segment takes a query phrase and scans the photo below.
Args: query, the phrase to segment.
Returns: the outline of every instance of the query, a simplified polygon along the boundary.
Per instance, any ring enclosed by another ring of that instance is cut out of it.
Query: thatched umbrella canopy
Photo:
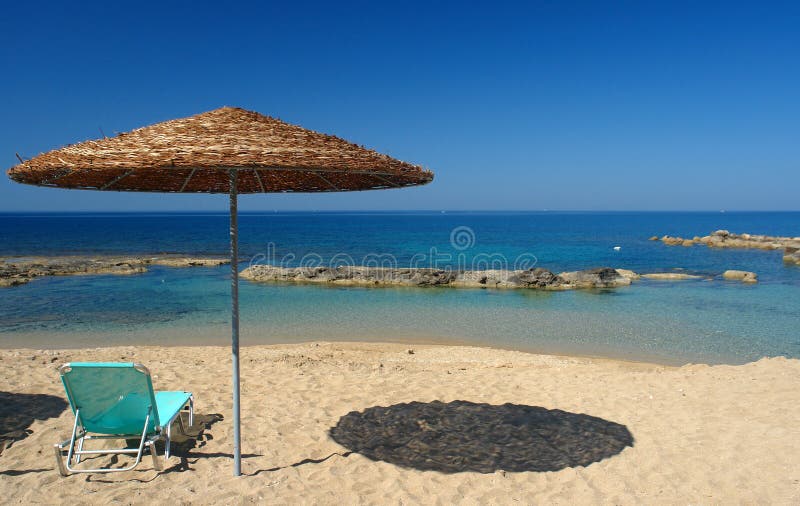
[[[8,177],[19,183],[62,188],[115,191],[190,193],[228,193],[230,197],[231,235],[232,337],[234,451],[234,475],[241,474],[239,399],[238,229],[237,216],[237,193],[310,192],[329,192],[395,188],[426,184],[433,180],[433,173],[419,166],[400,161],[333,136],[312,131],[243,109],[225,107],[186,118],[162,122],[113,137],[79,143],[38,155],[8,170]]]
[[[391,188],[426,184],[434,178],[431,172],[335,137],[304,129],[261,114],[237,108],[226,107],[190,117],[168,121],[137,129],[114,137],[83,142],[38,155],[10,169],[7,175],[19,183],[66,188],[117,191],[196,193],[229,193],[229,169],[236,169],[238,193],[291,192],[331,192]]]

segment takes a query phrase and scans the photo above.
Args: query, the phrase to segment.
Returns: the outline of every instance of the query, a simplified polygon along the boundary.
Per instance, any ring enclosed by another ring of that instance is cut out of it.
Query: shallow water
[[[643,280],[627,288],[599,291],[543,292],[523,290],[493,290],[329,287],[241,283],[242,344],[315,340],[372,340],[458,342],[553,353],[594,355],[675,363],[695,362],[740,363],[768,356],[800,357],[800,268],[783,265],[780,252],[671,247],[647,240],[650,235],[704,235],[721,227],[736,232],[800,235],[800,213],[400,213],[242,214],[241,215],[242,259],[293,265],[335,262],[479,267],[500,262],[535,265],[558,271],[610,265],[649,273],[680,268],[714,277],[731,268],[756,271],[761,282],[750,286],[718,279],[669,283]],[[137,276],[90,276],[36,279],[29,284],[0,291],[0,346],[56,347],[119,344],[226,344],[229,340],[229,266],[216,268],[173,269],[159,266]],[[226,215],[112,215],[34,216],[0,215],[0,255],[44,255],[101,253],[151,253],[226,254]]]

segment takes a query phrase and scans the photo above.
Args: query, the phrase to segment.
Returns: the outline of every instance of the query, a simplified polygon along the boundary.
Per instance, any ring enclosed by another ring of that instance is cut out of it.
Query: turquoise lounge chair
[[[155,469],[160,472],[161,466],[156,454],[155,441],[165,439],[165,461],[170,457],[171,424],[177,420],[183,433],[186,429],[180,414],[184,408],[188,408],[190,427],[193,423],[193,394],[180,391],[154,392],[149,370],[141,364],[129,363],[72,363],[64,364],[59,371],[75,419],[70,439],[54,445],[58,469],[63,477],[71,473],[117,472],[131,470],[139,464],[145,447],[150,451]],[[99,455],[103,454],[136,454],[135,462],[129,466],[120,468],[78,469],[72,466],[79,464],[83,455]],[[83,450],[84,442],[91,439],[139,439],[138,448]],[[66,464],[63,459],[63,450],[67,448]]]

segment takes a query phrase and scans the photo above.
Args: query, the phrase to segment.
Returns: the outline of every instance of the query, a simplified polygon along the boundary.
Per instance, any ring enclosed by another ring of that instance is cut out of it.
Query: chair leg
[[[186,435],[187,433],[186,428],[181,415],[183,413],[179,413],[177,420],[182,434]]]
[[[80,463],[81,461],[81,452],[83,451],[83,447],[85,438],[85,436],[81,438],[80,439],[78,443],[78,451],[76,454],[76,464]]]
[[[132,470],[139,464],[146,444],[150,444],[153,442],[147,436],[147,432],[151,415],[149,410],[146,416],[138,449],[89,450],[78,450],[78,455],[119,454],[136,454],[134,463],[123,468],[76,469],[71,467],[73,455],[76,454],[75,446],[77,434],[78,416],[79,410],[76,410],[76,420],[69,443],[69,447],[66,464],[66,471],[74,473],[89,473],[120,472]],[[114,436],[110,436],[106,439],[125,439],[125,437]],[[87,435],[82,431],[81,439]],[[61,447],[65,446],[62,443]]]
[[[60,444],[54,444],[54,450],[56,461],[56,465],[60,475],[65,477],[69,475],[64,463],[62,455],[62,448]]]
[[[166,434],[165,447],[165,461],[169,460],[170,455],[171,445],[171,424],[167,426]]]
[[[151,440],[149,446],[149,450],[152,458],[154,470],[157,472],[161,472],[163,468],[160,461],[157,456],[155,440]]]
[[[67,456],[66,467],[66,471],[72,471],[70,467],[75,449],[77,430],[79,423],[79,415],[80,409],[75,410],[75,420],[69,443],[69,447]]]

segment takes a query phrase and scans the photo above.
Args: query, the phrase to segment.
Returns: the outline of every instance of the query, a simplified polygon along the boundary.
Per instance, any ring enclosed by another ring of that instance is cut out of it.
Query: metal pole
[[[240,389],[239,358],[239,315],[238,292],[238,221],[237,198],[238,193],[237,182],[237,171],[233,169],[229,173],[230,199],[230,233],[231,255],[231,288],[232,310],[232,369],[233,403],[234,447],[234,465],[233,472],[234,476],[241,476],[240,423]]]

